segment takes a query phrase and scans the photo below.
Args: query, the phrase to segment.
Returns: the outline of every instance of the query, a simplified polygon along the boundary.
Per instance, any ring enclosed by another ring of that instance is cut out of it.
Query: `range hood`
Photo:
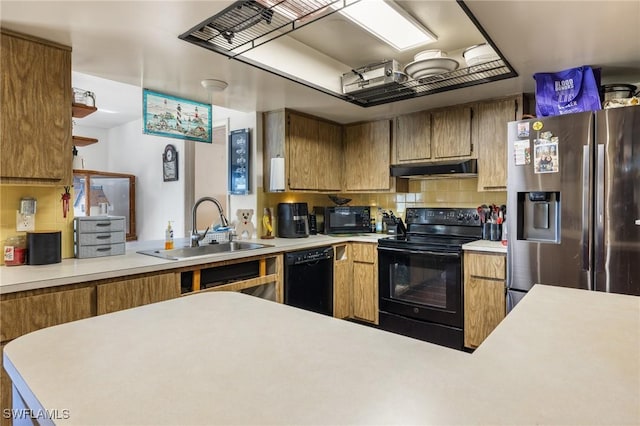
[[[457,175],[460,177],[468,177],[477,176],[477,159],[470,159],[463,161],[458,161],[442,162],[426,164],[416,164],[396,165],[390,166],[390,173],[392,177],[412,177],[435,176],[448,176]]]

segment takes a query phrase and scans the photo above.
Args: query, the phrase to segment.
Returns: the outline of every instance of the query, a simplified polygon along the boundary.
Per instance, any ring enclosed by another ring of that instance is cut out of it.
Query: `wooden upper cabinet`
[[[467,105],[458,107],[452,107],[432,112],[432,119],[431,123],[432,129],[431,138],[432,146],[434,149],[434,159],[443,159],[461,157],[471,157],[472,153],[472,107]]]
[[[263,113],[264,130],[264,185],[265,191],[269,191],[270,185],[270,159],[279,156],[285,158],[286,190],[317,190],[336,191],[341,190],[342,174],[342,134],[340,125],[288,110],[280,110]]]
[[[0,137],[3,152],[0,158],[1,183],[71,184],[72,176],[72,153],[71,130],[72,104],[71,71],[71,48],[2,29],[1,37],[0,59],[2,71],[1,75],[0,114],[2,122]]]
[[[388,191],[391,187],[391,182],[389,170],[390,162],[390,121],[385,119],[377,121],[344,126],[344,156],[345,160],[344,177],[344,191]]]
[[[288,178],[289,187],[292,189],[315,189],[317,184],[317,177],[314,172],[319,167],[316,161],[320,148],[318,138],[318,120],[290,113],[288,115],[288,157],[289,161]]]
[[[398,116],[395,120],[395,132],[394,136],[395,146],[395,155],[394,164],[398,164],[427,161],[431,159],[431,113],[428,111],[419,111],[419,112]]]
[[[521,97],[512,97],[510,98],[478,103],[475,109],[475,117],[477,124],[477,135],[476,144],[478,152],[478,191],[505,191],[507,182],[507,126],[508,122],[516,120],[518,116],[518,107],[522,104]]]
[[[318,139],[320,146],[317,158],[315,159],[316,167],[316,173],[318,180],[317,188],[321,190],[334,191],[340,191],[342,187],[342,180],[344,165],[342,135],[342,126],[324,121],[318,121]]]

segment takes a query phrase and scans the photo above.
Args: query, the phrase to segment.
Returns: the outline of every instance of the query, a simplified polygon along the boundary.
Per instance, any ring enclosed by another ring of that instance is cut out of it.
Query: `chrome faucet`
[[[202,239],[204,239],[210,227],[207,227],[203,234],[199,234],[197,231],[196,221],[197,215],[197,210],[200,204],[205,201],[209,201],[215,204],[218,209],[222,226],[222,228],[226,228],[227,232],[229,229],[229,225],[228,221],[223,212],[222,206],[219,201],[214,198],[210,197],[202,197],[196,201],[192,209],[192,224],[191,243],[191,247],[198,247]]]

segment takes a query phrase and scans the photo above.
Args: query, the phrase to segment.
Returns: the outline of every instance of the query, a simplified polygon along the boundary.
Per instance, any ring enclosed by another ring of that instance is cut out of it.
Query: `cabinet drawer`
[[[87,233],[80,233],[77,238],[79,246],[109,245],[112,244],[125,243],[125,231],[117,231],[115,232]]]
[[[377,248],[375,244],[361,243],[352,243],[353,260],[357,262],[376,263]]]
[[[124,217],[110,218],[111,217],[99,218],[83,217],[81,218],[76,218],[76,232],[84,233],[99,232],[105,233],[103,232],[125,231],[125,222]]]
[[[108,244],[89,246],[82,246],[78,247],[76,255],[77,258],[90,258],[108,256],[125,254],[125,243],[120,243],[118,244]]]
[[[502,254],[482,254],[470,252],[465,252],[464,257],[465,275],[503,280],[506,280],[506,256]]]

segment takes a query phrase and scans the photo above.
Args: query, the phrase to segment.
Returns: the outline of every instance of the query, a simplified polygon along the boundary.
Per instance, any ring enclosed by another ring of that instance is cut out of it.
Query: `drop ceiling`
[[[117,90],[136,88],[140,104],[143,87],[244,112],[264,111],[288,107],[343,123],[381,118],[419,110],[534,90],[533,73],[559,70],[585,64],[602,67],[603,83],[640,82],[640,2],[595,0],[577,3],[572,1],[514,1],[470,0],[465,3],[477,21],[519,75],[514,78],[366,108],[361,107],[258,68],[203,49],[179,39],[180,34],[231,5],[232,1],[82,1],[43,1],[1,0],[0,5],[0,24],[6,28],[73,46],[73,72],[123,84]],[[345,25],[337,18],[326,22],[327,29],[309,27],[279,45],[275,54],[263,54],[286,62],[286,54],[301,48],[312,49],[321,67],[354,66],[389,57],[389,52],[369,44],[364,48],[347,39],[338,38],[334,29]],[[457,13],[454,0],[412,0],[399,2],[437,34],[443,44],[434,46],[455,54],[456,49],[476,43],[477,33],[464,26],[438,26],[437,22],[447,22],[447,13]],[[85,87],[96,93],[98,107],[117,111],[117,96],[106,96],[108,85],[100,86],[105,88]],[[199,82],[206,78],[222,79],[230,84],[224,92],[209,95]],[[440,6],[440,11],[425,15],[426,6]],[[398,61],[405,64],[409,58],[399,55]],[[303,72],[314,72],[316,67],[310,67]],[[130,97],[121,96],[130,105]]]

